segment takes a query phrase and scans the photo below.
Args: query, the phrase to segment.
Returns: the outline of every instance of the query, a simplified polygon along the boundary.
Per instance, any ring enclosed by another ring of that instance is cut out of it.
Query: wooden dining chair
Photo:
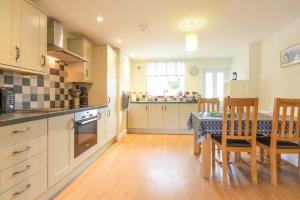
[[[198,112],[219,112],[220,110],[220,103],[219,98],[199,98],[198,101]]]
[[[257,129],[258,107],[258,98],[225,98],[224,101],[223,122],[222,125],[222,135],[212,135],[212,165],[215,166],[216,159],[215,156],[215,144],[222,152],[222,163],[223,179],[223,183],[227,184],[227,178],[229,154],[231,152],[248,152],[251,156],[251,172],[252,182],[256,184],[257,182],[256,155],[256,141]]]
[[[272,128],[272,132],[270,137],[257,137],[257,145],[261,148],[268,151],[270,155],[271,163],[271,182],[273,185],[277,185],[277,170],[280,159],[281,154],[298,154],[298,168],[299,180],[300,178],[300,99],[287,99],[275,98],[273,112]]]
[[[220,111],[220,103],[219,98],[198,98],[198,112],[216,112]],[[194,132],[194,155],[199,155],[201,152],[201,144],[197,144],[197,134],[198,133]]]

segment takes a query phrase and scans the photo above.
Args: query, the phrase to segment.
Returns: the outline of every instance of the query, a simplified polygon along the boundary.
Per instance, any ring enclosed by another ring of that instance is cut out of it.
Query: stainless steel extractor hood
[[[67,63],[78,62],[89,62],[86,59],[64,48],[64,32],[62,24],[52,18],[48,18],[47,37],[47,54],[50,56]]]

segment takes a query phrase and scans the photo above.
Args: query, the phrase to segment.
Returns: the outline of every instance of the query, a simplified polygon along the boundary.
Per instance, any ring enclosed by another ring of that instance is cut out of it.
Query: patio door
[[[229,69],[205,69],[204,72],[204,79],[203,77],[204,83],[204,97],[207,98],[218,98],[222,101],[223,101],[224,95],[224,81],[228,80],[229,78]]]

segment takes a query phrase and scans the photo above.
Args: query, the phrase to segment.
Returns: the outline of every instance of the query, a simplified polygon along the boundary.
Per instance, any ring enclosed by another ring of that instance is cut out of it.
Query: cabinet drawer
[[[16,164],[42,152],[47,150],[47,135],[44,135],[31,140],[12,145],[0,149],[0,170],[2,170],[10,167]]]
[[[7,169],[0,172],[0,193],[5,191],[21,182],[34,174],[47,167],[47,151],[44,152],[40,154],[13,166]]]
[[[0,195],[0,200],[7,200],[11,199],[18,200],[31,200],[35,199],[40,195],[47,190],[47,171],[48,170],[44,169],[43,170],[35,174],[12,188],[5,192]]]
[[[47,119],[42,119],[44,120],[40,120],[23,123],[0,127],[0,148],[4,146],[5,145],[14,144],[34,138],[47,134]]]

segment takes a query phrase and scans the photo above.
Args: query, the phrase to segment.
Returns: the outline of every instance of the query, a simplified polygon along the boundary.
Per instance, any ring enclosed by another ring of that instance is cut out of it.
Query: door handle
[[[12,131],[12,134],[16,134],[26,132],[32,129],[29,127],[26,128],[21,130],[18,130]]]
[[[107,112],[107,117],[110,117],[111,113],[109,109]]]
[[[27,184],[24,190],[17,192],[16,191],[13,195],[13,199],[14,198],[19,195],[23,193],[31,187],[31,184]]]
[[[21,150],[17,150],[13,152],[13,155],[17,154],[30,150],[31,148],[32,147],[29,146],[25,147],[25,148]]]
[[[110,104],[111,100],[111,98],[109,97],[107,97],[107,103]]]
[[[148,110],[148,106],[146,106],[146,112]]]
[[[17,62],[20,57],[20,48],[17,46],[15,47],[16,51],[16,58],[15,58],[16,60]]]
[[[12,176],[13,174],[14,176],[22,173],[30,169],[31,167],[31,165],[27,165],[23,170],[13,172]]]
[[[165,106],[165,112],[167,109],[166,104]]]
[[[46,56],[42,54],[41,56],[42,58],[42,66],[43,68],[46,64]]]
[[[98,115],[98,120],[101,120],[102,116],[100,112],[98,112],[97,117]]]
[[[87,77],[89,73],[88,69],[85,69],[85,77]]]

